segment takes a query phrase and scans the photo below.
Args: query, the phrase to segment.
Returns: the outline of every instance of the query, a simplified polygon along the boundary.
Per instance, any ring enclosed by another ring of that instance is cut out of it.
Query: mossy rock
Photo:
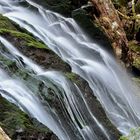
[[[5,17],[0,14],[0,29],[6,29],[13,30],[17,30],[13,23],[6,17]]]
[[[22,32],[12,30],[4,29],[0,29],[0,35],[5,36],[3,37],[11,36],[13,38],[13,42],[14,40],[18,42],[22,42],[21,46],[33,47],[41,49],[48,49],[48,47],[40,41],[29,35],[25,33],[20,33]]]
[[[76,75],[76,74],[71,72],[67,72],[66,74],[65,72],[65,76],[70,80],[73,81],[73,82],[77,80],[78,75]]]
[[[71,6],[71,2],[68,0],[46,0],[46,2],[50,7],[50,9],[63,15],[67,16],[71,15],[72,7]]]
[[[134,57],[133,66],[140,70],[140,56],[135,58]]]
[[[140,140],[140,128],[134,128],[136,129],[131,129],[130,133],[126,136],[122,136],[119,140]]]
[[[36,4],[37,2],[40,6],[41,5],[47,9],[48,9],[61,14],[61,15],[69,17],[70,15],[71,17],[71,12],[73,8],[71,4],[71,1],[69,0],[36,0]]]
[[[34,136],[37,140],[40,133],[44,138],[48,138],[46,137],[50,136],[54,134],[46,127],[40,123],[35,119],[30,118],[28,115],[20,110],[19,109],[18,107],[13,104],[9,102],[1,96],[0,97],[0,124],[1,126],[4,130],[12,139],[16,140],[16,135],[19,135],[16,133],[22,133],[22,138],[26,139],[30,139],[34,134]]]
[[[44,49],[49,49],[44,43],[37,39],[33,37],[30,33],[25,30],[24,30],[17,25],[6,17],[4,17],[4,16],[0,14],[0,35],[5,37],[8,38],[9,36],[13,39],[11,40],[14,41],[18,43],[19,42],[21,43],[20,46],[35,47],[35,48]]]
[[[140,53],[140,46],[134,39],[133,41],[129,41],[128,45],[130,49],[131,50],[135,52]]]
[[[36,2],[40,5],[41,5],[46,8],[53,11],[58,13],[62,15],[67,17],[71,17],[73,9],[74,10],[80,8],[80,7],[88,2],[88,0],[36,0]]]

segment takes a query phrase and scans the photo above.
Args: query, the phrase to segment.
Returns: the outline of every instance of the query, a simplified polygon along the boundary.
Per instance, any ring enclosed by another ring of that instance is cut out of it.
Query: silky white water
[[[68,139],[73,140],[73,139],[86,140],[93,140],[99,139],[97,133],[97,128],[101,136],[105,139],[110,140],[110,137],[103,126],[100,123],[97,118],[94,117],[89,108],[82,94],[76,85],[73,84],[64,77],[60,72],[52,71],[45,71],[40,67],[18,51],[11,43],[4,39],[5,38],[0,37],[0,42],[4,45],[2,45],[0,53],[5,58],[10,56],[10,59],[14,59],[18,65],[21,70],[23,69],[27,71],[26,72],[31,74],[34,79],[32,80],[43,81],[46,87],[47,87],[43,96],[36,91],[31,91],[33,90],[30,86],[31,84],[37,86],[39,85],[31,80],[32,83],[29,85],[27,78],[26,82],[21,78],[15,77],[17,78],[10,77],[3,71],[5,70],[0,69],[0,93],[6,98],[19,106],[23,110],[28,113],[33,117],[37,119],[52,130],[60,139],[64,140]],[[62,104],[62,114],[63,112],[70,127],[63,125],[67,122],[63,122],[59,115],[50,104],[44,104],[42,99],[44,95],[48,96],[47,90],[51,88],[54,93],[59,100]],[[6,53],[2,52],[3,47]],[[97,125],[95,130],[95,125]],[[3,63],[2,65],[4,65],[4,61]]]
[[[5,0],[1,0],[0,5],[1,5],[0,10],[1,13],[14,21],[22,27],[26,29],[44,42],[50,48],[72,67],[72,71],[78,74],[86,80],[89,84],[92,90],[94,95],[96,95],[102,106],[105,110],[107,115],[112,122],[122,133],[127,134],[131,128],[138,127],[140,124],[140,96],[137,88],[131,81],[124,70],[123,70],[107,52],[102,49],[103,48],[86,37],[74,20],[70,18],[65,18],[60,15],[45,9],[31,0],[25,0],[31,6],[24,6],[20,5],[19,1]],[[107,134],[102,127],[105,135]]]
[[[62,125],[58,123],[57,119],[52,117],[50,108],[44,109],[44,108],[39,99],[30,89],[30,87],[28,87],[23,83],[24,82],[19,80],[21,79],[13,79],[8,76],[4,71],[5,70],[0,69],[0,93],[5,97],[18,105],[26,112],[37,119],[52,130],[58,136],[63,140],[64,139],[69,139],[69,138],[61,126]],[[26,65],[25,69],[28,69],[28,71],[33,71],[36,73],[40,73],[44,71],[40,68],[30,60],[24,56],[15,48],[6,40],[4,38],[0,37],[0,40],[3,45],[9,50],[9,54],[14,57],[16,57],[15,61],[16,59],[17,61],[20,57]],[[3,55],[5,54],[0,54]]]

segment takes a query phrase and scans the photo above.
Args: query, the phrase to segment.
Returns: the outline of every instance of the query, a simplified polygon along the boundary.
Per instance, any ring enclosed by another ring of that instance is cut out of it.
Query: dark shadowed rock
[[[14,140],[23,140],[23,139],[27,140],[31,139],[38,140],[50,140],[54,137],[56,137],[56,139],[54,140],[58,140],[58,138],[46,127],[40,123],[35,119],[30,118],[28,115],[20,110],[19,109],[18,107],[13,104],[9,102],[0,95],[0,125],[9,136],[11,138]]]

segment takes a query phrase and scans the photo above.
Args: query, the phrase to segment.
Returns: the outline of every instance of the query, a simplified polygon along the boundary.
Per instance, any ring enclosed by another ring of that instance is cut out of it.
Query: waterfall
[[[94,94],[100,102],[106,113],[108,117],[117,128],[124,134],[128,134],[129,130],[132,128],[138,127],[140,124],[140,111],[139,104],[140,96],[138,93],[138,89],[133,83],[130,78],[122,68],[115,62],[114,58],[109,55],[104,49],[93,41],[88,38],[72,18],[65,18],[58,14],[48,10],[39,5],[32,0],[26,0],[27,6],[22,6],[19,1],[1,0],[0,5],[0,12],[5,16],[9,18],[14,21],[22,27],[26,29],[42,41],[72,67],[72,71],[80,76],[88,82]],[[38,71],[35,71],[37,77],[41,80],[48,78],[53,84],[51,86],[57,85],[57,90],[59,89],[64,99],[65,103],[65,107],[71,117],[70,121],[72,121],[73,127],[77,129],[78,136],[76,134],[72,137],[80,136],[81,138],[86,139],[98,139],[93,129],[89,124],[90,124],[89,120],[86,120],[86,117],[82,111],[86,111],[92,119],[97,125],[107,139],[109,138],[105,130],[102,126],[98,121],[91,113],[84,99],[77,86],[75,85],[70,86],[71,84],[59,73],[60,77],[55,76],[58,72],[45,72],[38,67],[37,66]],[[74,92],[79,95],[81,101],[84,105],[84,110],[81,110],[78,101],[73,93],[72,89],[77,92]],[[24,56],[16,54],[16,51],[11,50],[11,53],[15,53],[16,56],[18,55],[23,58],[28,66],[33,69],[31,61],[27,61],[28,59]],[[78,124],[75,121],[75,114],[79,122]],[[67,134],[70,139],[73,139],[68,133],[63,131],[63,132]],[[83,129],[81,130],[78,125],[79,124]],[[1,38],[1,40],[4,44],[5,41]],[[56,131],[51,128],[51,130]],[[63,137],[58,137],[61,139]]]
[[[12,57],[19,66],[19,68],[25,69],[27,73],[31,73],[31,77],[35,78],[34,81],[37,80],[37,82],[43,82],[44,86],[41,88],[45,88],[45,93],[41,94],[36,91],[32,91],[32,89],[26,79],[26,83],[23,79],[11,78],[3,71],[5,70],[0,69],[0,93],[6,98],[19,106],[23,110],[29,114],[37,119],[52,130],[59,138],[63,140],[70,139],[89,140],[98,139],[99,136],[96,134],[100,133],[101,137],[105,139],[110,139],[105,129],[91,112],[81,92],[76,85],[67,80],[60,72],[52,71],[45,71],[18,51],[13,45],[4,38],[0,37],[0,42],[3,44],[1,48],[1,55],[10,57],[9,62]],[[56,108],[44,100],[44,95],[47,100],[49,97],[49,92],[53,92],[56,96],[57,106],[61,106],[63,108],[60,113],[64,113],[65,118],[68,123],[64,122],[63,123],[61,116],[53,109],[57,109]],[[6,53],[2,52],[3,46]],[[38,86],[38,83],[31,83],[37,86]],[[71,126],[66,126],[67,123]],[[96,124],[96,130],[94,129]],[[45,103],[45,108],[43,107]],[[4,66],[4,61],[3,64]],[[95,124],[93,125],[90,124]]]

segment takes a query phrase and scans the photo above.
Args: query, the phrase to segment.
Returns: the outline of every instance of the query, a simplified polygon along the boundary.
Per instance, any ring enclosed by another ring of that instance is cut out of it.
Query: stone
[[[0,126],[0,140],[11,140],[8,136],[3,130]]]

